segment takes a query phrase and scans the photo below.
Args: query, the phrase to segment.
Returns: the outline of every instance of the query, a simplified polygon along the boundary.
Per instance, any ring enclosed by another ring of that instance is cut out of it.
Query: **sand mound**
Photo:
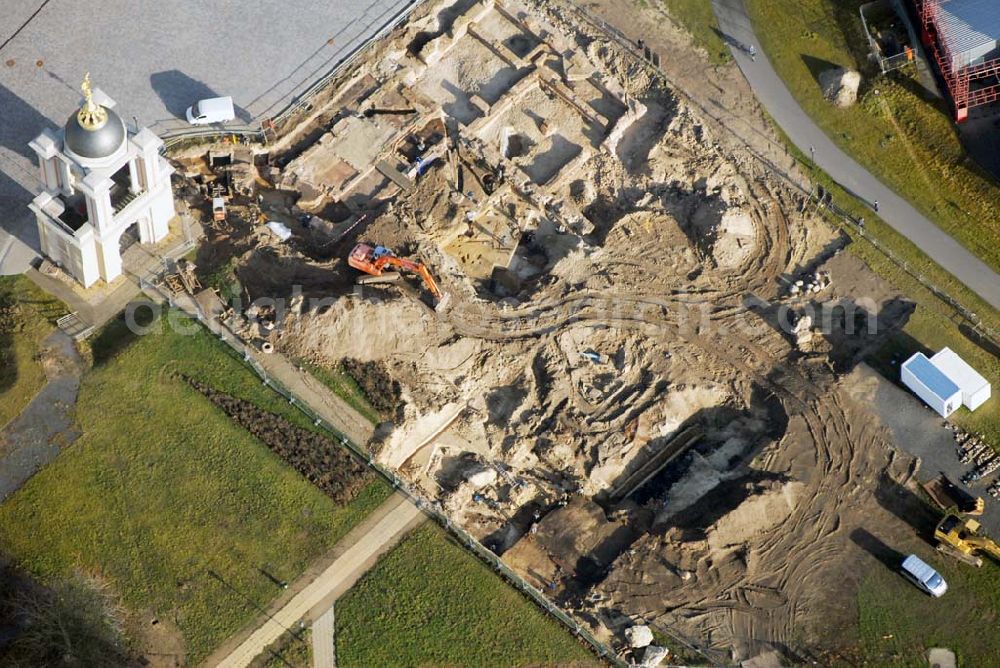
[[[717,521],[707,532],[707,539],[710,547],[716,550],[745,542],[760,533],[769,530],[786,520],[794,510],[804,486],[801,482],[790,482],[748,498],[737,507]]]
[[[695,244],[712,257],[720,267],[737,267],[750,257],[756,246],[756,235],[753,221],[749,212],[739,207],[728,207],[721,198],[711,198],[703,201],[694,212],[691,219]]]
[[[855,104],[862,75],[856,71],[843,68],[835,68],[822,72],[819,76],[819,82],[825,98],[836,106],[841,107],[848,107]]]
[[[434,335],[439,324],[427,310],[410,299],[397,299],[386,301],[341,298],[321,313],[312,312],[290,322],[281,336],[284,349],[293,355],[309,359],[317,358],[321,361],[337,361],[343,358],[351,358],[363,361],[381,360],[397,352],[419,352],[428,348],[428,343],[439,339]],[[423,337],[414,337],[413,332],[423,332]]]

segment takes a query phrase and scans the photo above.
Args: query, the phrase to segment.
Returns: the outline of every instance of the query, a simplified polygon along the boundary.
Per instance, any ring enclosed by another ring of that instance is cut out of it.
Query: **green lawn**
[[[178,377],[181,372],[310,428],[312,423],[267,388],[202,327],[183,321],[193,332],[187,336],[165,329],[143,337],[128,337],[116,323],[94,339],[95,366],[83,378],[77,409],[81,438],[0,507],[0,548],[42,581],[78,570],[99,575],[109,581],[130,610],[156,614],[177,624],[185,638],[189,664],[203,658],[223,640],[260,613],[254,604],[264,606],[280,592],[258,569],[290,582],[391,493],[384,482],[375,482],[348,506],[341,509]]]
[[[338,666],[435,666],[600,665],[596,658],[563,627],[541,611],[450,538],[438,526],[429,523],[417,529],[361,579],[336,605],[336,639]]]
[[[314,377],[325,385],[335,394],[341,398],[367,420],[376,425],[382,422],[383,418],[371,404],[354,378],[344,370],[340,364],[333,368],[323,366],[299,359],[298,364],[308,370]]]
[[[712,64],[720,65],[729,62],[732,58],[728,48],[720,36],[712,5],[710,0],[659,0],[667,10],[668,14],[690,33],[697,44],[705,50]]]
[[[929,550],[922,557],[938,570],[949,584],[949,591],[940,599],[929,597],[889,568],[877,567],[864,581],[858,596],[858,607],[861,655],[873,666],[926,666],[926,650],[935,647],[944,647],[956,652],[960,666],[994,666],[1000,654],[1000,634],[996,631],[1000,616],[1000,568],[986,558],[980,570],[936,554]]]
[[[858,69],[867,59],[858,8],[862,0],[747,0],[756,33],[771,62],[804,110],[841,146],[867,168],[992,267],[1000,270],[1000,215],[996,206],[1000,198],[1000,188],[968,159],[958,139],[950,112],[943,101],[926,99],[920,86],[904,75],[874,80],[865,77],[857,106],[838,110],[823,98],[817,80],[818,72],[835,65]]]
[[[270,646],[251,664],[250,668],[313,668],[311,629],[304,629],[295,636],[290,633],[286,633],[277,641]]]
[[[22,276],[2,276],[0,280],[0,428],[18,415],[45,384],[45,374],[36,356],[41,342],[54,328],[54,320],[66,312],[65,305],[44,293],[26,278]]]

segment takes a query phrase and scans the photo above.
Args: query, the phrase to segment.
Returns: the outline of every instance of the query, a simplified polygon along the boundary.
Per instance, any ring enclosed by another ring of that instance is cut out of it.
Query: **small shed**
[[[922,399],[941,416],[946,418],[962,404],[962,392],[958,385],[933,364],[923,353],[918,352],[905,361],[901,368],[901,381]]]
[[[954,352],[946,347],[931,357],[931,362],[954,383],[960,388],[962,395],[962,403],[970,410],[974,410],[991,397],[991,385],[986,379]]]

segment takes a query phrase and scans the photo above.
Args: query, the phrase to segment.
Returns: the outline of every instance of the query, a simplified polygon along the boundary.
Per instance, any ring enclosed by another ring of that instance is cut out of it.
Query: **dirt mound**
[[[724,516],[706,531],[708,543],[713,549],[721,549],[744,543],[758,535],[777,526],[786,520],[794,510],[805,487],[801,482],[788,482],[749,497],[736,508]]]
[[[394,415],[400,406],[401,398],[401,385],[391,377],[385,363],[372,361],[363,362],[355,359],[344,359],[341,363],[344,369],[355,381],[373,407],[383,415]]]
[[[320,310],[313,311],[305,316],[288,322],[280,336],[283,348],[297,356],[322,362],[333,363],[343,358],[348,358],[363,362],[383,359],[394,352],[420,353],[427,350],[436,338],[437,324],[429,311],[409,298],[394,297],[387,291],[370,290],[371,298],[342,298]],[[422,336],[414,336],[414,332],[423,332]]]
[[[845,68],[834,68],[820,73],[819,82],[825,98],[838,107],[851,107],[857,100],[858,91],[862,77],[859,72]]]

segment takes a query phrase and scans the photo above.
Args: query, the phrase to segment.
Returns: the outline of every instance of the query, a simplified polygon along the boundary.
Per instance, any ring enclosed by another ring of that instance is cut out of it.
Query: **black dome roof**
[[[125,139],[126,134],[124,124],[118,115],[112,110],[102,107],[107,116],[106,121],[97,128],[92,130],[82,126],[78,118],[79,112],[74,112],[66,123],[64,141],[67,148],[75,154],[83,158],[100,159],[113,155],[121,146]]]

